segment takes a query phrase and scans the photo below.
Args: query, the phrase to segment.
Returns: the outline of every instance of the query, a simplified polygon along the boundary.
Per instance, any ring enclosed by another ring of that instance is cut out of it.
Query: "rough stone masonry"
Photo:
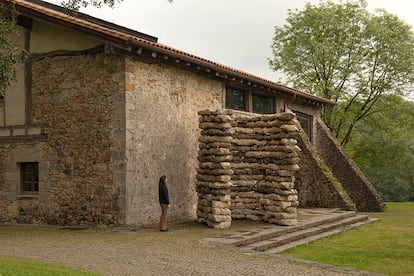
[[[298,194],[294,187],[295,179],[295,173],[299,168],[299,159],[298,154],[300,150],[294,137],[298,130],[296,126],[296,116],[292,113],[283,113],[268,115],[261,115],[237,112],[229,110],[205,110],[199,112],[201,135],[199,139],[199,166],[197,177],[198,206],[197,213],[198,221],[214,228],[226,228],[230,227],[232,219],[241,219],[262,220],[270,223],[282,225],[295,225],[297,221]]]

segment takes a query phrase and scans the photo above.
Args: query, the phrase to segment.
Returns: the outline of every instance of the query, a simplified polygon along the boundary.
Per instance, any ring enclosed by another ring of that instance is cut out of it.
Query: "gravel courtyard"
[[[216,230],[208,228],[195,222],[186,222],[171,224],[172,232],[159,232],[155,226],[123,229],[82,229],[21,225],[17,226],[5,225],[0,225],[0,256],[4,257],[30,259],[62,265],[84,271],[94,272],[104,275],[321,275],[325,276],[334,275],[367,275],[360,272],[298,261],[293,261],[279,256],[250,255],[245,253],[219,248],[200,242],[203,238],[219,236],[248,229],[255,226],[253,222],[242,222],[236,221],[230,230]]]

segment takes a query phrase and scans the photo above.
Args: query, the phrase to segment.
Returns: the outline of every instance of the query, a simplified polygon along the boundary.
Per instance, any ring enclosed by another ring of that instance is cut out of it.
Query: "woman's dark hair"
[[[166,185],[166,183],[165,182],[167,177],[164,175],[162,175],[159,180],[159,186]]]

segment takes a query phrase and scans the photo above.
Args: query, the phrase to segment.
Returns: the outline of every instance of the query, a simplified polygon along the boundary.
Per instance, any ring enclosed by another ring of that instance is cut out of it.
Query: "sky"
[[[125,0],[116,4],[114,8],[104,7],[100,9],[89,7],[80,11],[95,17],[141,32],[157,37],[159,42],[186,52],[274,81],[283,82],[280,75],[269,68],[268,59],[272,57],[271,46],[275,26],[284,26],[289,9],[302,10],[307,2],[317,5],[320,0],[175,0],[171,3],[166,0]],[[377,9],[384,9],[388,12],[396,15],[410,25],[414,27],[414,0],[368,0],[368,10],[373,13]],[[47,2],[59,4],[62,0],[47,0]]]

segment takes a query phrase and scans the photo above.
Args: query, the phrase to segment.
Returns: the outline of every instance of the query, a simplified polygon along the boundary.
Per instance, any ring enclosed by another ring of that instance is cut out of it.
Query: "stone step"
[[[209,238],[203,239],[202,242],[224,247],[233,250],[248,252],[255,252],[258,254],[272,254],[279,253],[287,249],[304,243],[308,243],[315,240],[378,220],[369,218],[365,215],[358,214],[352,211],[342,211],[337,209],[321,208],[302,209],[298,209],[298,224],[294,226],[262,225],[249,230],[219,237]]]
[[[299,221],[297,225],[293,226],[278,226],[274,225],[258,230],[253,230],[255,231],[237,233],[230,236],[223,237],[223,238],[220,242],[217,238],[216,241],[222,244],[227,245],[239,247],[248,245],[253,243],[278,237],[286,235],[290,233],[319,226],[319,225],[333,223],[337,221],[356,216],[356,212],[352,211],[339,211],[320,216],[316,216],[313,218],[301,221]]]
[[[282,235],[273,237],[268,239],[264,239],[251,243],[239,246],[240,250],[253,251],[268,251],[273,248],[275,248],[301,240],[305,242],[312,237],[316,237],[318,236],[322,237],[324,233],[332,232],[332,234],[339,232],[344,231],[347,226],[361,223],[362,222],[368,221],[368,216],[364,215],[358,215],[354,214],[353,216],[347,217],[346,216],[336,220],[329,220],[321,221],[321,223],[312,226],[308,225],[303,229],[299,229],[295,231]]]
[[[304,244],[312,242],[319,239],[327,237],[334,234],[340,233],[344,231],[350,230],[357,227],[370,223],[374,222],[379,220],[376,218],[369,218],[366,220],[358,222],[328,231],[302,239],[298,240],[276,247],[266,250],[263,251],[263,253],[268,254],[278,254],[283,252],[293,247]]]

